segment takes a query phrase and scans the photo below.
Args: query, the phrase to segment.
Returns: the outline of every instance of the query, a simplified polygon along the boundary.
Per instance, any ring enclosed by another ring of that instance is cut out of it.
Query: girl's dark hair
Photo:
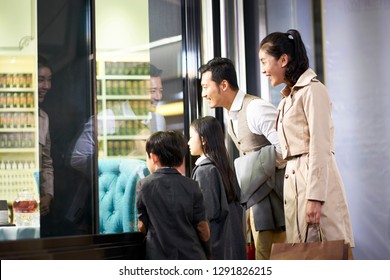
[[[223,182],[227,199],[229,203],[233,201],[238,201],[238,196],[235,190],[234,183],[236,182],[234,179],[234,173],[231,166],[228,153],[226,148],[224,144],[224,136],[221,125],[217,119],[211,116],[207,116],[202,118],[197,119],[192,122],[191,125],[197,132],[201,138],[201,140],[205,140],[205,145],[202,145],[203,153],[212,161],[219,171],[221,175]]]
[[[177,132],[173,131],[159,131],[154,133],[147,139],[146,144],[146,151],[149,157],[151,153],[157,155],[162,166],[167,167],[177,167],[181,165],[187,150],[187,144],[185,140],[183,135]]]
[[[205,72],[210,71],[212,75],[211,74],[211,79],[218,85],[224,80],[228,81],[229,85],[234,91],[239,89],[237,81],[237,76],[235,68],[233,62],[227,58],[216,57],[208,61],[206,65],[202,65],[199,69],[200,74],[203,75]]]
[[[294,29],[290,29],[285,33],[279,32],[275,32],[268,35],[261,41],[259,49],[264,51],[275,58],[275,59],[279,59],[283,54],[287,54],[289,58],[289,61],[287,65],[285,75],[285,79],[288,85],[291,86],[295,85],[298,79],[309,67],[309,62],[305,46],[298,31]]]

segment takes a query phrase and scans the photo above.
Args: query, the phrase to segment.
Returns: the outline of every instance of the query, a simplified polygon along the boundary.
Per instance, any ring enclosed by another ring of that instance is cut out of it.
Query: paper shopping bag
[[[349,244],[345,244],[343,240],[338,240],[336,241],[326,241],[303,243],[274,243],[271,248],[270,259],[273,260],[348,260],[348,250]]]

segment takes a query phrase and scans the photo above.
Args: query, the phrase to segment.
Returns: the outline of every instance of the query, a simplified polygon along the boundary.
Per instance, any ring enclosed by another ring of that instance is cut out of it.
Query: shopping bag
[[[322,234],[320,227],[318,226],[319,241],[313,242],[307,242],[307,233],[308,229],[306,229],[306,233],[305,242],[301,243],[276,243],[272,244],[270,256],[270,260],[348,260],[349,243],[345,244],[344,240],[326,241]]]
[[[335,241],[327,241],[304,243],[274,243],[271,248],[270,259],[273,260],[344,260],[348,259],[348,248],[349,244],[344,244],[344,240],[337,240]]]

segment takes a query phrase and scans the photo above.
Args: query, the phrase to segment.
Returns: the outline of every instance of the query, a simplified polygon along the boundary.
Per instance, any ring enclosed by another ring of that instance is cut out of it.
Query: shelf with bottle
[[[31,152],[31,148],[33,151],[35,147],[35,141],[34,132],[7,132],[5,133],[1,132],[0,145],[0,152],[4,153],[25,152]]]
[[[39,200],[39,191],[37,177],[39,170],[38,109],[38,96],[36,93],[36,78],[37,60],[35,55],[10,55],[0,55],[0,167],[0,198],[7,200],[8,206],[12,208],[12,204],[23,190],[33,193],[36,199]]]
[[[101,126],[99,128],[99,158],[110,157],[127,157],[144,159],[144,142],[150,134],[150,131],[148,123],[150,118],[150,71],[148,62],[138,62],[120,61],[116,62],[108,61],[97,61],[97,99],[98,119]]]
[[[34,108],[34,95],[33,91],[29,91],[25,89],[6,89],[0,88],[0,109],[4,110],[7,109],[12,110],[19,109]]]
[[[143,138],[130,138],[122,137],[124,138],[107,139],[105,143],[107,146],[105,151],[104,148],[104,143],[100,139],[99,148],[99,158],[110,157],[125,157],[141,159],[145,159],[145,153],[144,144],[147,138],[141,139]]]
[[[33,73],[0,73],[0,130],[1,134],[0,139],[0,152],[3,153],[25,152],[30,153],[35,147],[35,136],[34,134],[36,130],[34,92],[32,88],[33,81],[32,83]]]
[[[30,89],[31,91],[33,77],[32,73],[0,73],[0,90],[6,89],[15,90],[23,90]]]
[[[98,96],[101,96],[104,88],[106,96],[122,96],[124,95],[128,97],[135,98],[142,98],[142,96],[147,97],[149,94],[145,94],[147,89],[150,88],[150,76],[108,76],[97,80],[97,92]]]
[[[150,71],[148,62],[137,62],[121,61],[117,62],[107,61],[97,61],[97,94],[106,96],[115,95],[138,96],[145,95],[145,89],[149,87],[150,79],[149,73]]]
[[[37,200],[39,199],[39,191],[37,177],[34,175],[37,174],[36,167],[34,160],[30,160],[20,159],[15,160],[11,159],[7,160],[1,159],[0,162],[0,198],[6,200],[9,204],[13,202],[17,196],[20,191],[26,190],[32,192]]]
[[[137,61],[139,62],[131,61],[104,61],[100,60],[97,64],[97,74],[111,75],[122,76],[120,75],[131,76],[148,76],[150,72],[149,63],[144,61]]]

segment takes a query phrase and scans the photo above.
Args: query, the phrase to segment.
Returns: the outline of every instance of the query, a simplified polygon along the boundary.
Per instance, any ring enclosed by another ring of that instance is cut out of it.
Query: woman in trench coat
[[[263,74],[269,77],[272,87],[283,83],[287,85],[281,91],[283,97],[278,107],[279,113],[276,125],[284,159],[287,159],[284,188],[285,212],[287,243],[305,242],[306,230],[313,224],[319,224],[325,240],[342,240],[354,247],[354,242],[348,206],[342,180],[339,173],[334,154],[334,129],[331,114],[332,105],[329,94],[325,86],[316,78],[316,74],[308,67],[309,63],[305,47],[298,31],[291,29],[285,33],[275,32],[268,35],[262,40],[259,50],[259,58]]]

